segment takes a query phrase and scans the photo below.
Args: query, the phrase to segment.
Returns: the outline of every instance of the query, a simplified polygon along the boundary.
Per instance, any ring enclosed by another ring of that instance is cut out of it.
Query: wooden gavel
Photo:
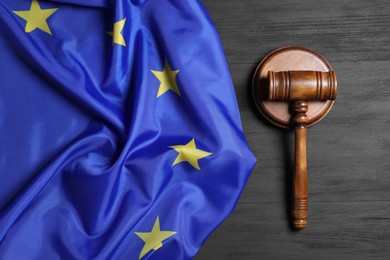
[[[295,147],[292,198],[292,224],[294,228],[300,230],[305,228],[307,224],[308,208],[308,188],[306,142],[307,127],[319,122],[329,111],[333,104],[337,94],[337,83],[336,74],[326,60],[320,55],[309,49],[301,47],[285,47],[272,52],[263,59],[257,68],[253,78],[252,90],[253,98],[259,112],[272,123],[279,127],[295,129]]]
[[[316,71],[286,71],[278,72],[268,71],[268,100],[273,101],[289,101],[293,102],[291,122],[294,126],[295,130],[295,144],[294,167],[293,183],[292,206],[292,224],[297,229],[301,229],[306,228],[308,211],[308,187],[307,166],[306,143],[306,133],[308,121],[307,113],[309,108],[308,101],[320,101],[335,100],[337,92],[337,81],[335,71],[324,72]]]

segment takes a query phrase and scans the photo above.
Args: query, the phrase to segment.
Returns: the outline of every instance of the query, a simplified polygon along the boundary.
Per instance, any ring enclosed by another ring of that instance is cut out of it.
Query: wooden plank
[[[301,232],[291,231],[286,224],[283,208],[284,204],[266,202],[257,204],[262,211],[253,209],[253,204],[247,203],[241,203],[236,212],[229,219],[228,223],[216,232],[206,244],[203,251],[199,254],[198,259],[325,259],[366,259],[375,257],[385,259],[389,256],[388,246],[390,242],[389,229],[384,229],[390,220],[388,216],[390,203],[381,201],[353,202],[326,202],[314,201],[310,207],[311,213],[309,220],[309,225],[305,231]],[[252,215],[247,213],[252,210]]]
[[[259,161],[252,174],[236,209],[228,219],[206,242],[196,259],[372,259],[389,259],[390,255],[390,42],[390,5],[384,0],[367,1],[337,0],[324,1],[294,0],[271,1],[245,0],[203,0],[221,36],[234,83],[244,128],[249,144]],[[327,58],[338,74],[339,90],[335,105],[327,117],[318,124],[308,129],[309,223],[306,231],[293,232],[288,225],[288,206],[292,163],[293,133],[273,127],[257,116],[249,101],[249,89],[254,69],[263,56],[274,49],[288,45],[300,45],[314,49]]]

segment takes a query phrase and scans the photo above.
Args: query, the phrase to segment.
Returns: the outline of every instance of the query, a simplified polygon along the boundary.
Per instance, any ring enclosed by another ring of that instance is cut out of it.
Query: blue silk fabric
[[[230,74],[216,30],[200,1],[194,0],[39,0],[0,0],[0,240],[0,259],[192,259],[209,235],[233,210],[254,165],[255,161],[244,137]],[[51,14],[37,25],[22,16],[21,11],[29,11],[34,1],[41,10],[53,10]],[[139,233],[152,234],[152,229],[160,234],[170,234],[149,246]],[[173,147],[189,144],[193,139],[197,149],[181,153]],[[179,92],[169,89],[157,97],[162,81],[177,86]],[[167,63],[174,76],[162,79],[156,76],[158,72],[164,72]],[[194,151],[205,151],[207,155],[193,159]]]

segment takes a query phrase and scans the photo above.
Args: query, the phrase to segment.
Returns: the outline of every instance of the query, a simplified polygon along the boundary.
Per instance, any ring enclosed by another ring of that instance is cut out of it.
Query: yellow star
[[[181,96],[176,81],[176,76],[179,71],[180,70],[174,70],[172,71],[166,59],[163,71],[159,71],[151,70],[152,73],[157,77],[160,82],[159,90],[158,91],[157,98],[159,97],[169,90],[173,91],[180,96]]]
[[[135,234],[141,238],[145,243],[140,254],[139,259],[146,255],[149,251],[153,250],[157,250],[163,246],[162,241],[165,240],[170,237],[177,233],[178,232],[168,231],[161,231],[159,217],[157,217],[151,232],[135,232]]]
[[[124,46],[126,46],[126,43],[122,34],[122,31],[124,27],[126,20],[126,18],[114,23],[113,27],[113,31],[106,33],[113,37],[112,45],[117,44]]]
[[[199,170],[200,170],[199,163],[198,165],[198,160],[213,154],[196,148],[194,137],[190,142],[185,145],[180,145],[170,146],[170,148],[172,148],[177,152],[179,153],[172,165],[173,166],[177,164],[182,162],[186,162],[190,163],[193,167]]]
[[[33,0],[31,4],[30,10],[24,11],[13,11],[15,14],[26,20],[25,32],[28,33],[33,31],[38,28],[39,29],[51,35],[52,34],[46,20],[55,12],[59,9],[58,8],[42,9],[41,9],[39,4],[37,0]]]

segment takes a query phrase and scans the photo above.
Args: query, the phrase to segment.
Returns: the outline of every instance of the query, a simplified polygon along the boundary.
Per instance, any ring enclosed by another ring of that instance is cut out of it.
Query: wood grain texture
[[[203,0],[218,30],[223,43],[235,87],[245,133],[258,162],[234,212],[211,236],[197,256],[197,260],[258,259],[389,259],[390,255],[390,5],[388,1],[338,0],[321,1],[295,0],[270,1],[248,0]],[[288,217],[293,158],[293,133],[273,127],[255,113],[249,98],[251,80],[256,65],[268,53],[277,48],[290,45],[306,46],[325,56],[337,73],[339,86],[337,99],[330,113],[318,124],[308,129],[307,150],[309,189],[309,223],[305,231],[295,232],[289,226]]]

